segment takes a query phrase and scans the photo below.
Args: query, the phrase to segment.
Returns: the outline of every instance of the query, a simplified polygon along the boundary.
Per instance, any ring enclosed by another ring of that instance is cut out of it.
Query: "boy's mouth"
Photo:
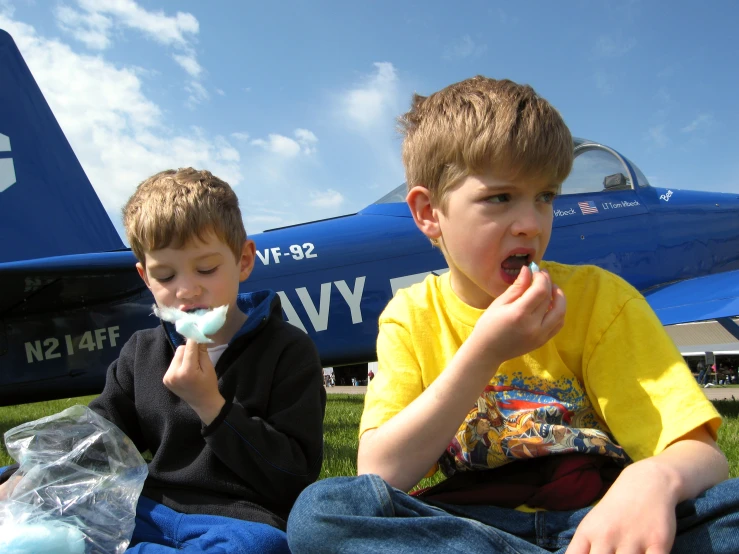
[[[209,309],[207,306],[203,305],[187,305],[180,307],[180,311],[188,313],[192,313]]]
[[[521,253],[512,254],[501,263],[501,267],[504,273],[513,277],[517,277],[522,267],[529,264],[533,259],[533,255],[529,253],[525,253],[521,252]]]

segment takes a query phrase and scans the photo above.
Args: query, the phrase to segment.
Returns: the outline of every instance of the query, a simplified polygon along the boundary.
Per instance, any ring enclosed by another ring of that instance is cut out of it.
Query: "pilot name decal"
[[[311,258],[315,258],[319,255],[314,252],[314,244],[306,242],[301,245],[297,244],[290,245],[287,249],[288,251],[283,252],[280,247],[274,247],[256,251],[257,256],[264,266],[269,265],[271,260],[276,264],[280,263],[282,258],[287,260],[292,259],[297,261]]]
[[[601,203],[603,210],[626,208],[635,207],[642,205],[637,201],[632,201],[625,200],[618,202],[605,202]]]
[[[61,341],[54,337],[24,343],[27,363],[31,363],[60,358],[63,354],[70,356],[83,351],[90,352],[108,347],[115,347],[120,334],[118,326],[89,330],[80,335],[65,335]]]
[[[565,210],[558,209],[554,210],[554,216],[557,217],[563,217],[577,214],[574,208],[570,208]]]

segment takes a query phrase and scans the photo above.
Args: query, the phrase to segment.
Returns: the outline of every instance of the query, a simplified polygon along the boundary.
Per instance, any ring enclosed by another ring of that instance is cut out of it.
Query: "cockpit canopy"
[[[572,170],[561,186],[561,195],[595,192],[632,189],[636,186],[643,187],[649,187],[647,179],[640,169],[628,159],[609,147],[587,139],[579,138],[573,138],[573,144],[575,157]],[[374,204],[405,202],[407,188],[405,182],[377,200]]]

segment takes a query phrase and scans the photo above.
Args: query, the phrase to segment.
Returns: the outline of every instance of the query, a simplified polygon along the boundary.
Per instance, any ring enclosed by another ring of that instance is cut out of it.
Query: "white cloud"
[[[249,133],[243,132],[233,132],[232,134],[231,132],[231,137],[239,141],[247,141],[250,137]]]
[[[602,36],[597,39],[594,49],[594,52],[597,57],[610,58],[619,57],[627,53],[636,46],[637,42],[634,37],[626,38],[620,37],[614,38],[610,36]]]
[[[396,70],[391,62],[378,62],[373,64],[376,70],[374,74],[364,78],[364,84],[346,91],[341,95],[339,103],[341,113],[352,125],[361,129],[370,129],[384,122],[388,119],[392,120],[397,107],[398,93],[397,89],[398,79]]]
[[[225,91],[219,88],[216,88],[215,91],[218,95],[223,96],[225,96]]]
[[[687,133],[692,133],[700,129],[708,128],[712,126],[714,122],[714,118],[712,114],[704,113],[695,118],[691,123],[681,129],[682,132]]]
[[[182,55],[176,54],[172,56],[175,60],[187,73],[196,78],[199,77],[202,72],[202,68],[195,58],[194,54]]]
[[[55,14],[59,27],[66,32],[70,33],[78,40],[82,42],[90,49],[103,50],[111,46],[111,41],[109,36],[113,23],[111,19],[99,13],[81,13],[65,5],[60,5],[55,8]]]
[[[335,190],[331,189],[328,189],[324,191],[312,191],[309,195],[311,199],[309,203],[310,206],[318,208],[337,208],[344,202],[344,198],[342,194]]]
[[[455,60],[464,59],[473,56],[479,56],[487,50],[487,46],[484,44],[476,44],[474,40],[468,35],[465,35],[446,47],[442,57],[446,60]]]
[[[77,0],[78,5],[89,14],[107,15],[115,18],[117,23],[144,33],[149,38],[164,45],[183,47],[189,46],[188,35],[197,35],[199,31],[199,22],[192,14],[179,12],[174,16],[166,16],[163,11],[149,11],[140,6],[134,0]]]
[[[15,8],[11,2],[11,0],[0,0],[0,14],[4,15],[11,18],[14,14]]]
[[[403,83],[392,62],[379,62],[374,64],[374,73],[361,76],[357,82],[345,88],[332,96],[331,100],[337,125],[343,126],[349,131],[343,139],[348,147],[362,152],[362,156],[373,169],[364,172],[360,178],[364,184],[352,188],[350,193],[340,183],[335,186],[338,190],[344,190],[353,203],[361,201],[363,206],[375,200],[379,195],[369,187],[374,183],[384,183],[383,189],[387,190],[393,185],[402,182],[404,175],[400,153],[400,138],[396,126],[397,116],[406,110],[414,87],[412,83]]]
[[[120,208],[139,182],[157,171],[186,166],[205,168],[236,186],[242,179],[238,153],[224,137],[212,136],[198,128],[179,130],[168,126],[158,105],[145,96],[136,70],[117,67],[100,56],[92,56],[76,53],[67,44],[40,36],[33,27],[9,18],[6,11],[0,17],[0,26],[12,35],[22,54],[114,224],[120,229]]]
[[[209,95],[207,91],[199,81],[191,81],[185,88],[189,95],[186,104],[190,109],[194,109],[196,105],[208,99]]]
[[[171,58],[191,76],[197,79],[203,74],[203,68],[199,63],[192,43],[199,31],[199,22],[192,14],[180,12],[173,16],[166,15],[163,11],[149,11],[139,5],[133,0],[75,0],[79,10],[62,3],[54,9],[54,14],[60,28],[92,50],[105,50],[113,45],[113,32],[121,33],[124,28],[140,32],[148,39],[177,50]],[[207,93],[191,90],[185,105],[191,108],[208,97]]]
[[[294,133],[298,142],[301,146],[305,154],[313,154],[317,151],[315,146],[318,141],[318,139],[314,133],[306,129],[297,128]]]
[[[240,155],[237,149],[232,146],[228,141],[228,140],[221,136],[217,136],[213,141],[216,150],[215,155],[216,159],[226,162],[233,162],[238,163],[240,160]]]
[[[263,148],[264,150],[282,158],[293,158],[300,154],[311,155],[316,152],[316,146],[318,139],[315,134],[306,129],[296,129],[294,132],[295,139],[279,134],[269,134],[267,139],[255,139],[251,141],[252,145]]]
[[[646,138],[650,141],[656,146],[660,148],[664,147],[668,144],[669,140],[665,132],[665,124],[660,124],[649,128]]]
[[[300,153],[300,146],[297,141],[279,134],[270,134],[267,140],[261,139],[256,139],[252,141],[252,145],[261,147],[267,151],[282,157],[289,158],[296,156]]]

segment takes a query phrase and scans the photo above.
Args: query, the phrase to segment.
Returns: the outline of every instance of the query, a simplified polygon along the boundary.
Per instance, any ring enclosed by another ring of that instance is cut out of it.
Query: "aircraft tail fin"
[[[0,262],[122,249],[124,245],[89,181],[17,47],[8,33],[0,29],[0,146]]]

